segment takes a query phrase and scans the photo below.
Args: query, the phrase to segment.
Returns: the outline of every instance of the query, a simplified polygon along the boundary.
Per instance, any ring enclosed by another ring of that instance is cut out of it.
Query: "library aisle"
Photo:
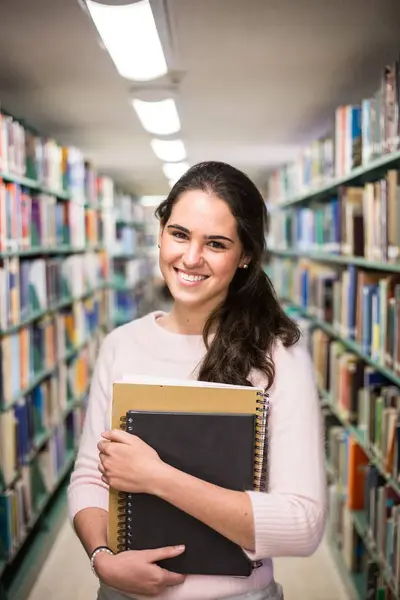
[[[66,491],[81,438],[93,369],[104,338],[114,329],[171,302],[158,268],[158,224],[153,211],[191,165],[210,160],[227,162],[242,170],[256,183],[271,216],[263,265],[285,310],[300,324],[315,374],[325,435],[328,511],[325,540],[310,558],[278,558],[275,563],[276,577],[283,585],[286,600],[400,600],[400,0],[278,0],[197,0],[13,0],[0,6],[0,600],[94,600],[97,584],[83,550],[66,519]],[[254,414],[260,401],[252,389]]]
[[[30,595],[28,600],[40,600],[49,597],[53,600],[95,600],[98,583],[91,571],[87,557],[67,521],[62,528],[46,563]],[[350,600],[339,573],[336,568],[326,544],[322,544],[315,555],[309,559],[280,559],[276,561],[276,578],[283,586],[286,600]]]

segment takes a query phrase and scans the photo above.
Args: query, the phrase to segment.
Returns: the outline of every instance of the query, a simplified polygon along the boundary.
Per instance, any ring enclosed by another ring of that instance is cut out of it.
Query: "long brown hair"
[[[300,334],[298,327],[286,314],[279,303],[272,284],[261,265],[266,246],[266,237],[268,226],[268,213],[263,199],[255,184],[243,173],[229,164],[211,161],[198,164],[189,169],[174,185],[165,201],[155,211],[163,227],[168,222],[174,205],[186,190],[202,190],[218,197],[227,203],[237,223],[238,235],[242,243],[245,255],[252,258],[247,269],[238,268],[231,282],[225,301],[210,314],[202,332],[207,351],[201,364],[198,379],[204,381],[242,385],[251,385],[247,378],[254,368],[266,374],[269,388],[274,381],[275,369],[271,352],[278,337],[286,347],[293,345],[299,340]],[[216,332],[211,338],[210,331]]]

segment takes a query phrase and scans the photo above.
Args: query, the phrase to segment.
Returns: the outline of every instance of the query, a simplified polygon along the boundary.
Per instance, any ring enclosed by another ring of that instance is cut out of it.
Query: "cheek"
[[[171,241],[167,240],[161,244],[159,258],[161,263],[166,264],[175,258],[179,253],[179,247]]]
[[[209,259],[209,263],[212,269],[214,276],[218,276],[220,280],[226,281],[230,281],[233,277],[236,271],[237,267],[238,261],[235,256],[228,254],[217,254],[213,256],[213,260]]]

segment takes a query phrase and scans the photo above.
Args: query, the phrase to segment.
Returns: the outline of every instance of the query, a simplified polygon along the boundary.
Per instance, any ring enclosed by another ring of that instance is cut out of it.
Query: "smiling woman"
[[[208,191],[196,190],[188,190],[180,195],[179,201],[173,205],[168,222],[160,228],[160,269],[175,300],[174,307],[170,315],[160,322],[168,328],[176,329],[184,318],[185,327],[190,327],[196,333],[202,333],[205,319],[215,307],[225,300],[229,285],[237,269],[250,261],[243,256],[243,246],[238,235],[236,222],[226,202]]]
[[[274,579],[272,558],[280,556],[308,556],[318,548],[324,530],[326,501],[323,436],[318,397],[310,359],[300,342],[298,328],[283,311],[262,265],[268,217],[265,205],[259,191],[246,175],[228,164],[207,161],[192,167],[178,181],[156,211],[160,222],[159,243],[160,268],[173,299],[171,312],[156,311],[114,330],[104,341],[96,366],[91,388],[83,436],[69,490],[70,515],[78,535],[91,559],[93,569],[100,579],[99,600],[117,600],[155,596],[160,600],[216,600],[220,599],[281,600],[282,591]],[[268,484],[267,492],[230,490],[213,485],[163,463],[155,451],[143,441],[123,431],[107,431],[113,382],[126,373],[170,377],[267,388],[270,396],[270,417],[268,425],[268,458],[264,474]],[[181,547],[114,554],[107,548],[108,485],[117,489],[156,496],[194,517],[241,547],[251,560],[262,564],[247,578],[190,575],[186,577],[161,569],[156,562],[186,551]]]

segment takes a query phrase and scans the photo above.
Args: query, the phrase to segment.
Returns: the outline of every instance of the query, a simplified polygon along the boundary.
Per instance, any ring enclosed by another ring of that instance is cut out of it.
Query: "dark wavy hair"
[[[175,183],[168,196],[157,208],[155,213],[163,228],[167,224],[174,205],[183,193],[189,190],[202,190],[225,201],[236,219],[238,235],[244,248],[244,254],[252,258],[247,269],[238,268],[230,284],[226,299],[209,316],[202,332],[207,351],[201,364],[198,379],[204,381],[250,386],[249,375],[253,369],[263,372],[268,379],[268,389],[273,383],[276,374],[271,352],[278,337],[287,348],[299,341],[300,333],[298,327],[286,314],[278,301],[272,284],[264,270],[262,263],[265,250],[269,219],[265,203],[258,189],[244,173],[229,164],[212,161],[195,164]]]

